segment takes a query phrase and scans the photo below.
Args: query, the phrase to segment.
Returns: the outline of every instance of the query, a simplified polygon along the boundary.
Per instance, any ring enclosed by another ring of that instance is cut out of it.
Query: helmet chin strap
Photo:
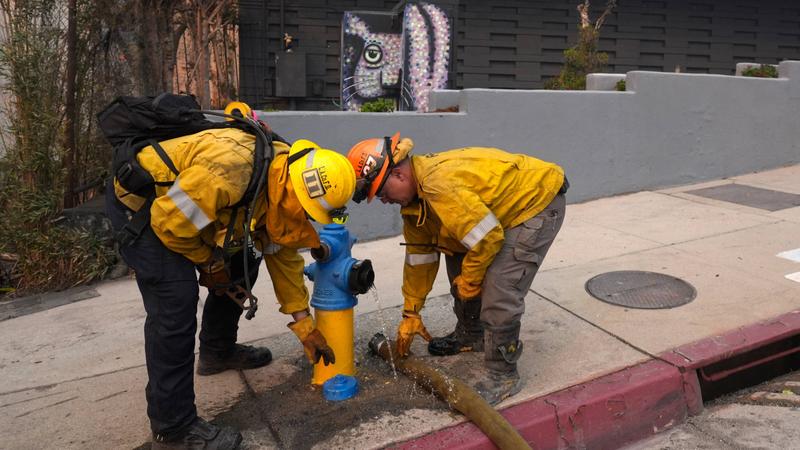
[[[383,178],[380,182],[376,191],[376,195],[382,190],[386,182],[390,176],[392,170],[395,166],[393,155],[388,155],[388,161],[385,163],[389,165],[388,166],[385,173]],[[383,138],[386,140],[388,145],[391,145],[390,138],[388,137]]]
[[[346,211],[346,207],[342,206],[344,207],[334,209],[329,211],[329,215],[334,223],[342,225],[346,223],[349,219],[349,215]]]
[[[368,195],[368,191],[371,184],[372,183],[365,178],[357,180],[356,185],[352,199],[356,204],[360,203],[366,199]]]
[[[312,148],[306,148],[302,150],[301,150],[294,154],[289,156],[287,160],[289,165],[290,165],[303,157],[312,151],[316,149]]]

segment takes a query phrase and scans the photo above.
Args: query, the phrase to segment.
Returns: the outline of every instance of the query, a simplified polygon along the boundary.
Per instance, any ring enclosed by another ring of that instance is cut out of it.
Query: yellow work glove
[[[410,347],[415,335],[419,335],[428,342],[432,337],[428,332],[423,323],[419,313],[408,311],[403,311],[402,319],[398,327],[397,336],[397,348],[400,356],[408,356]]]
[[[295,333],[303,345],[305,353],[308,359],[312,364],[316,364],[322,359],[325,366],[335,363],[335,356],[333,350],[327,343],[326,339],[318,329],[316,329],[312,318],[310,315],[296,322],[292,322],[286,325]]]
[[[457,295],[458,300],[465,301],[472,300],[480,296],[481,290],[481,284],[474,284],[470,283],[463,279],[464,278],[460,275],[454,279],[453,285],[456,289]]]

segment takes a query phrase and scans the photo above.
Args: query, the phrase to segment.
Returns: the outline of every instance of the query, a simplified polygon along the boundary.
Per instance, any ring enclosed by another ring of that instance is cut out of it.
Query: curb
[[[703,339],[666,352],[654,359],[595,379],[587,382],[506,408],[501,413],[535,449],[591,448],[617,448],[641,440],[684,422],[688,417],[700,413],[703,407],[698,371],[703,376],[703,369],[733,359],[756,353],[759,349],[788,340],[800,339],[800,309],[766,321],[743,327],[724,334]],[[496,448],[484,433],[469,421],[389,447],[399,449],[491,449]],[[800,353],[800,345],[793,345],[777,353],[763,356],[763,352],[739,369],[726,369],[731,374],[783,356]]]
[[[84,285],[62,291],[59,291],[16,298],[0,302],[0,322],[47,310],[60,306],[97,297],[101,295],[94,289],[94,284],[90,285]]]
[[[768,345],[800,335],[800,310],[795,310],[756,324],[742,327],[719,336],[715,336],[682,346],[659,355],[661,359],[685,370],[702,369],[732,358],[752,352]],[[765,356],[764,360],[771,359]]]

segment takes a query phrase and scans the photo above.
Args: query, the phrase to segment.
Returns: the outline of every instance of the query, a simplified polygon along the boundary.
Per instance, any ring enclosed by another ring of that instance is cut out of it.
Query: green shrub
[[[107,240],[82,229],[66,228],[55,224],[66,198],[87,200],[96,192],[91,189],[74,196],[73,189],[101,177],[108,167],[110,152],[107,144],[97,131],[95,115],[111,97],[122,94],[120,81],[128,79],[117,68],[107,46],[98,45],[108,32],[99,26],[108,22],[97,15],[96,2],[78,1],[77,73],[74,118],[77,153],[72,154],[67,146],[65,78],[66,55],[65,31],[67,8],[62,0],[0,0],[0,16],[4,30],[0,35],[0,75],[5,81],[0,87],[4,101],[0,106],[9,123],[0,132],[0,274],[0,296],[13,292],[19,295],[64,288],[101,278],[116,259],[113,247]],[[68,182],[68,166],[75,176]],[[75,164],[66,164],[71,158]]]
[[[597,51],[598,34],[596,30],[592,28],[584,28],[579,31],[579,41],[577,45],[564,51],[565,63],[558,77],[549,80],[544,86],[548,89],[573,90],[585,90],[586,86],[586,75],[590,73],[601,72],[608,61],[608,54]]]
[[[364,103],[360,108],[360,112],[393,112],[395,109],[395,105],[394,100],[386,98],[378,98],[378,99]]]
[[[88,230],[68,228],[56,225],[55,220],[58,216],[58,195],[48,195],[23,189],[16,188],[3,191],[0,195],[0,205],[4,210],[4,214],[0,215],[0,252],[15,259],[14,267],[5,267],[0,276],[0,297],[5,292],[15,292],[21,295],[52,290],[60,290],[103,278],[116,261],[117,257],[112,243]]]
[[[563,68],[557,77],[549,80],[545,84],[545,89],[576,90],[586,90],[586,74],[602,72],[608,62],[608,55],[598,50],[599,32],[606,18],[616,5],[616,0],[608,0],[601,16],[593,24],[589,17],[590,0],[586,0],[577,7],[581,19],[578,31],[578,42],[571,48],[564,50],[564,56],[565,60]]]
[[[626,91],[626,81],[625,79],[621,79],[616,83],[615,88],[616,91]]]
[[[750,77],[773,78],[778,78],[778,73],[777,68],[771,65],[766,64],[762,64],[759,66],[754,66],[746,68],[742,72],[742,76]]]

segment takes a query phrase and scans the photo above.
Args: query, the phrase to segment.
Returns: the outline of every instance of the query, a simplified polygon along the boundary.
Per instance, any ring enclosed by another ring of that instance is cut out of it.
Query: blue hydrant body
[[[355,375],[354,356],[354,324],[353,309],[357,302],[356,294],[364,293],[373,285],[374,275],[370,260],[359,261],[351,257],[351,247],[356,241],[342,224],[325,225],[320,234],[321,247],[312,251],[315,262],[305,267],[304,274],[315,283],[310,303],[315,310],[316,327],[323,335],[334,352],[336,362],[325,367],[322,361],[314,365],[313,384],[322,384],[328,379],[340,374],[350,376]]]
[[[324,253],[320,259],[304,268],[304,273],[314,284],[311,306],[316,309],[327,310],[340,310],[354,307],[357,303],[357,299],[348,286],[351,269],[358,261],[351,256],[351,248],[356,240],[343,225],[333,224],[324,226],[320,234],[320,239]]]

